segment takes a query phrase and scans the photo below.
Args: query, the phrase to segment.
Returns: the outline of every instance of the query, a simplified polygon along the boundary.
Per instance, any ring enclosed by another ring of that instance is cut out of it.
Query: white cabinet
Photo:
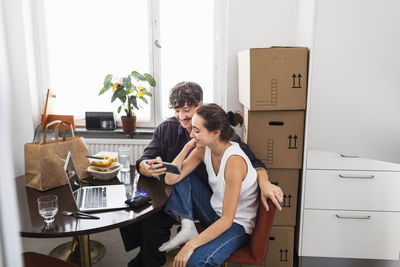
[[[400,253],[400,181],[400,109],[400,36],[400,21],[398,14],[400,7],[400,0],[298,0],[298,18],[308,18],[307,23],[299,24],[297,36],[302,36],[303,43],[297,45],[310,45],[309,81],[304,150],[304,165],[301,200],[298,256],[399,260]]]
[[[349,171],[337,170],[333,171],[327,170],[307,170],[305,176],[304,205],[302,206],[306,209],[326,209],[349,210],[378,211],[395,211],[400,212],[400,172],[384,172],[362,171]]]
[[[375,259],[398,260],[400,248],[400,213],[382,212],[340,211],[342,210],[304,210],[303,245],[303,254],[308,256],[319,257],[365,258],[366,259]]]
[[[355,155],[329,152],[310,149],[308,147],[306,157],[307,159],[306,164],[306,168],[310,170],[310,169],[319,170],[317,169],[332,170],[360,170],[383,171],[400,171],[400,164],[376,160],[361,158]],[[400,149],[399,151],[399,157],[400,155]]]

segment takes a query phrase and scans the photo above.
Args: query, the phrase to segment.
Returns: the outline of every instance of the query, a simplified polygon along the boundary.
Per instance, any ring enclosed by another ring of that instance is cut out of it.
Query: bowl
[[[117,175],[119,171],[121,166],[120,165],[118,162],[114,162],[112,165],[106,168],[93,166],[89,166],[87,169],[87,170],[91,175],[97,179],[102,180],[109,180],[113,178]]]

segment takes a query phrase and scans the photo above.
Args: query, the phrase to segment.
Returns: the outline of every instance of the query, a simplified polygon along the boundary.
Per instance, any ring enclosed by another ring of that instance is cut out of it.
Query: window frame
[[[148,0],[149,34],[149,73],[154,77],[157,82],[156,88],[151,88],[151,92],[153,95],[149,100],[151,114],[150,115],[150,121],[137,121],[137,127],[156,127],[161,121],[162,116],[161,111],[161,84],[159,83],[161,75],[161,55],[160,48],[155,44],[160,42],[160,29],[159,25],[160,11],[160,4],[159,0]],[[33,25],[32,29],[34,46],[36,51],[35,56],[36,60],[38,89],[40,109],[43,113],[47,91],[47,88],[50,88],[49,80],[49,63],[47,51],[47,33],[43,0],[34,0],[32,6],[32,21]],[[75,122],[75,126],[81,127],[85,127],[85,118],[74,117]],[[117,127],[122,127],[122,125],[120,117],[122,113],[116,113],[117,117]]]

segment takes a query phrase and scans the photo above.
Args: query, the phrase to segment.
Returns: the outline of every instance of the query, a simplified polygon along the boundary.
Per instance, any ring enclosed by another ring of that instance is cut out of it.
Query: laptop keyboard
[[[105,207],[107,206],[106,187],[98,187],[94,188],[87,188],[86,191],[85,205],[85,209],[92,208],[98,208]]]

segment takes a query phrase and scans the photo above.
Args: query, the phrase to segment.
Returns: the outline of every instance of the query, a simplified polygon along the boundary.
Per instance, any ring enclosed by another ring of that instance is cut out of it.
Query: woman
[[[226,112],[216,104],[209,104],[199,107],[192,119],[192,131],[191,136],[192,140],[188,142],[173,162],[182,170],[180,175],[168,173],[165,177],[165,182],[171,185],[181,182],[187,183],[187,187],[191,192],[189,201],[184,200],[173,206],[167,207],[166,211],[177,219],[181,219],[182,229],[177,236],[162,245],[159,250],[164,251],[178,245],[186,243],[174,259],[174,266],[216,266],[223,263],[232,253],[244,245],[249,239],[255,225],[255,220],[258,203],[257,199],[258,193],[257,175],[248,158],[237,143],[229,141],[234,137],[234,131],[232,127],[242,123],[243,119],[239,113]],[[205,163],[209,178],[209,183],[213,191],[212,195],[196,177],[190,174],[201,162]],[[198,234],[193,221],[196,217],[206,229],[202,233]]]

